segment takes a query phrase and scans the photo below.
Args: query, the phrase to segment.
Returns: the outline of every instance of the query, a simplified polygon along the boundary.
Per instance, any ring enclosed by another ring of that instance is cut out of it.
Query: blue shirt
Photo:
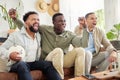
[[[95,53],[95,49],[93,37],[93,32],[89,32],[89,36],[88,47],[85,48],[85,51],[87,51],[87,50],[93,53],[94,51]]]

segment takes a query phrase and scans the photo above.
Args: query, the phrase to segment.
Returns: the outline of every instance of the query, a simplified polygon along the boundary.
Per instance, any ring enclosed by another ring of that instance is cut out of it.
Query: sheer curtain
[[[89,12],[93,12],[99,9],[104,9],[104,0],[59,0],[60,2],[60,12],[62,12],[65,16],[67,24],[66,29],[72,31],[74,31],[74,29],[76,26],[77,24],[78,26],[78,17],[82,16],[86,16],[84,15]]]
[[[108,31],[112,28],[114,24],[120,23],[120,0],[104,0],[104,8],[105,12],[104,10],[105,14],[105,23],[106,25],[105,30]]]

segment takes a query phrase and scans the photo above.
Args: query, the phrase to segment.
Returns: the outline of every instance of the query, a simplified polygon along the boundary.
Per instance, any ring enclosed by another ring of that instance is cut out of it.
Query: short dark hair
[[[28,18],[29,16],[33,14],[37,14],[37,15],[39,14],[33,11],[30,11],[26,13],[23,17],[23,21],[25,22]]]
[[[54,21],[56,17],[62,15],[63,17],[63,14],[61,13],[55,13],[52,18],[52,21]]]
[[[86,20],[87,19],[89,15],[94,14],[96,13],[92,12],[89,12],[91,13],[87,13],[85,16]]]

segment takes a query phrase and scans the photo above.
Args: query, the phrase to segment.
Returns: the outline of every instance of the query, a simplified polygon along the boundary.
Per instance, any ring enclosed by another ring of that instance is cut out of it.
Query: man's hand
[[[14,61],[20,61],[22,59],[19,53],[17,52],[13,52],[11,53],[10,54],[10,59],[12,59]]]
[[[109,57],[109,61],[111,62],[115,62],[117,59],[117,53],[114,51],[113,50]]]
[[[79,20],[80,24],[84,25],[85,21],[85,18],[83,17],[79,17]]]
[[[82,28],[86,26],[86,24],[85,17],[80,17],[79,16],[78,21],[80,25],[80,28]]]
[[[17,15],[16,14],[16,9],[11,8],[8,13],[11,19],[12,18],[14,20],[15,20]]]

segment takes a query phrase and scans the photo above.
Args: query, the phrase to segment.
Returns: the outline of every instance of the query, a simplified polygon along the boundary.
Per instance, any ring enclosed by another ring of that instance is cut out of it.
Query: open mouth
[[[93,23],[94,27],[96,24],[97,23]]]
[[[34,24],[33,28],[36,30],[39,28],[39,24]]]

